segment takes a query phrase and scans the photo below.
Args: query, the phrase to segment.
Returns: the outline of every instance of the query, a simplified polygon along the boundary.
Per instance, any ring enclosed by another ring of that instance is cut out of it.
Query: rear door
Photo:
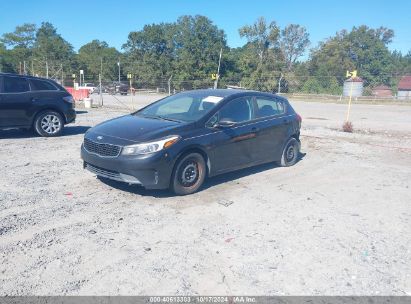
[[[51,82],[46,80],[31,78],[29,81],[31,89],[31,95],[33,103],[37,108],[41,108],[39,107],[45,108],[47,107],[54,108],[59,106],[58,102],[59,96],[58,92],[59,92],[58,88]]]
[[[30,89],[28,81],[25,77],[4,75],[2,77],[2,90],[0,93],[0,127],[13,127],[26,126],[30,125],[30,110],[32,102],[32,98],[30,94]]]
[[[256,161],[268,162],[269,161],[275,161],[281,159],[282,149],[289,133],[289,129],[291,126],[291,121],[287,114],[286,105],[280,98],[261,96],[255,96],[254,103],[253,103],[255,110],[256,122],[256,126],[258,129],[256,140],[256,144],[252,147],[253,151],[252,151]]]

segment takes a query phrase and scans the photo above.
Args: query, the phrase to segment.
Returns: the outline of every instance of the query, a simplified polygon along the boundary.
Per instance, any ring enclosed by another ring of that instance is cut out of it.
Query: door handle
[[[32,97],[31,100],[33,102],[37,102],[38,100],[38,98],[36,98]]]
[[[254,127],[251,129],[252,133],[257,133],[261,130],[259,128],[255,127]]]
[[[283,123],[288,125],[289,124],[292,122],[288,119],[284,119],[283,122]]]

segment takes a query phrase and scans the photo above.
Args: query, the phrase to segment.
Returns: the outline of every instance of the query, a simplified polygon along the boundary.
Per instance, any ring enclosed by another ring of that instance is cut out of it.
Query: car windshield
[[[190,93],[182,93],[165,98],[135,113],[135,115],[151,118],[185,122],[195,121],[201,118],[215,107],[217,103],[221,101],[224,98],[220,96],[214,96],[211,91],[206,93],[192,92]]]

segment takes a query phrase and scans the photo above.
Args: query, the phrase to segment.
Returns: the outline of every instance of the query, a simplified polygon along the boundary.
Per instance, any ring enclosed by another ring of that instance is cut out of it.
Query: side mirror
[[[234,126],[236,123],[235,122],[225,118],[222,119],[215,124],[214,127],[219,128],[228,128]]]

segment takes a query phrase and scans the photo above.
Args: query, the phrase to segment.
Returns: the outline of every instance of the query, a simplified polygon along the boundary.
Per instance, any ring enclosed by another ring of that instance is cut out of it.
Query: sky
[[[311,47],[315,47],[321,41],[341,30],[364,24],[373,27],[385,26],[394,30],[395,36],[389,48],[401,51],[404,55],[411,50],[411,1],[361,0],[329,1],[321,0],[302,1],[290,0],[286,1],[270,0],[118,0],[72,0],[68,1],[56,0],[0,0],[0,34],[13,31],[16,26],[25,23],[32,23],[39,24],[44,21],[51,22],[62,36],[74,46],[75,50],[94,39],[104,40],[110,45],[119,49],[126,42],[129,31],[141,30],[145,24],[175,21],[180,15],[203,15],[209,18],[226,33],[228,45],[232,47],[242,46],[246,41],[239,36],[238,29],[244,25],[251,24],[260,16],[264,16],[268,21],[275,21],[282,28],[289,24],[294,23],[305,26],[310,34]]]

